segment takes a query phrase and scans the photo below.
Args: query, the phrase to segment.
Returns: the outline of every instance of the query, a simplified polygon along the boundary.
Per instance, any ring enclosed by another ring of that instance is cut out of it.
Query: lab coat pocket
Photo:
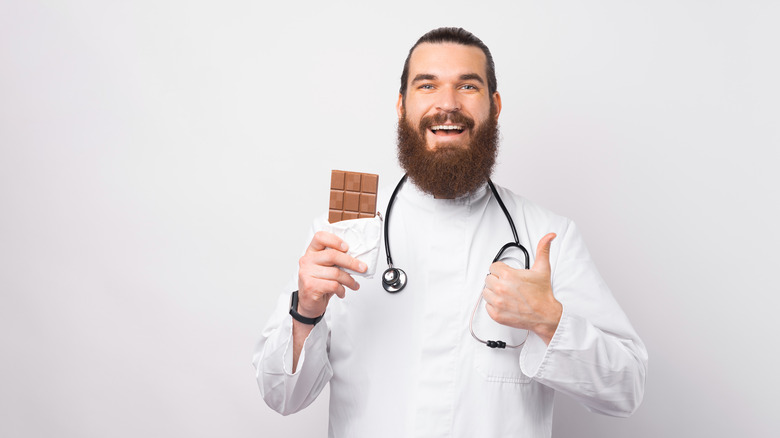
[[[483,348],[477,350],[475,355],[476,363],[476,367],[479,373],[489,382],[517,384],[526,384],[530,382],[531,378],[522,373],[519,363],[519,355],[522,348],[493,349],[483,345],[479,344]]]
[[[520,353],[523,347],[512,348],[508,346],[522,344],[526,337],[526,331],[501,325],[492,320],[484,309],[484,302],[473,320],[473,328],[476,335],[485,340],[502,340],[507,344],[507,348],[491,348],[481,343],[473,342],[475,367],[478,372],[486,381],[491,382],[515,384],[528,384],[532,379],[521,372],[519,360]]]

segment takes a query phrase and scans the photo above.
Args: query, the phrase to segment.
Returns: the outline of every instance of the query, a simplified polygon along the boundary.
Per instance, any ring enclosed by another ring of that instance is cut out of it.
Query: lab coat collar
[[[474,193],[451,199],[439,199],[424,191],[414,184],[413,180],[410,178],[405,185],[412,189],[408,191],[412,198],[445,205],[470,205],[481,200],[483,198],[489,194],[488,184],[486,180]]]

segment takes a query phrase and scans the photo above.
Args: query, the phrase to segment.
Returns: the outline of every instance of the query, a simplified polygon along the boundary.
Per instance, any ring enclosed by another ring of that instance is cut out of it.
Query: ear
[[[494,103],[496,107],[496,118],[497,120],[499,116],[502,108],[501,98],[500,94],[496,91],[492,96]]]
[[[403,107],[403,95],[399,93],[398,100],[396,106],[397,113],[399,120],[403,117],[404,108]]]

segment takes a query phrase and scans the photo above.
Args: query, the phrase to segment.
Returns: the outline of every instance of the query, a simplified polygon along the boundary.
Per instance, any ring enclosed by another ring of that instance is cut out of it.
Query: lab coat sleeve
[[[261,338],[253,356],[253,362],[256,372],[256,377],[263,399],[271,408],[284,415],[295,413],[305,408],[313,402],[331,378],[333,373],[328,357],[330,333],[328,325],[329,319],[328,313],[312,330],[306,339],[298,361],[296,372],[292,372],[293,341],[292,332],[292,318],[289,314],[290,295],[296,286],[297,280],[292,280],[288,286],[289,292],[282,293],[277,302],[276,308],[262,332]],[[309,242],[314,233],[314,226],[309,236]]]
[[[328,343],[329,331],[325,317],[316,325],[305,341],[295,374],[292,370],[293,341],[292,336],[292,317],[285,311],[289,309],[289,298],[283,295],[279,300],[279,304],[272,317],[264,329],[253,358],[257,381],[264,400],[270,407],[283,415],[288,415],[299,411],[311,404],[329,381],[333,374],[328,358]]]
[[[569,221],[565,231],[557,237],[559,244],[552,272],[552,285],[555,296],[563,304],[563,313],[557,329],[549,345],[532,333],[520,355],[521,370],[537,381],[572,397],[594,412],[615,416],[627,417],[637,409],[643,397],[648,356],[645,347],[598,272],[574,223]]]

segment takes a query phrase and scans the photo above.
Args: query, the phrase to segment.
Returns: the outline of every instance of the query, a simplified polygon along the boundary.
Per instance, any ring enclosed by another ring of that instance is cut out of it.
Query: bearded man
[[[381,277],[364,281],[362,286],[343,269],[365,272],[365,264],[347,254],[347,244],[331,233],[317,232],[299,263],[297,278],[281,296],[278,308],[265,328],[254,359],[259,387],[267,404],[284,415],[306,408],[330,382],[330,437],[551,437],[553,399],[556,392],[566,393],[597,413],[627,417],[639,406],[643,395],[647,361],[646,349],[598,273],[574,222],[552,213],[489,181],[496,157],[501,104],[492,56],[482,41],[463,29],[441,28],[427,33],[411,48],[404,67],[398,101],[398,156],[410,182],[399,185],[388,221],[393,260],[404,267],[409,280],[405,289],[395,295],[384,292]],[[529,257],[530,270],[493,260],[495,252],[514,236],[524,247],[537,248]],[[290,293],[296,287],[298,300],[291,312]],[[377,205],[385,205],[389,198],[385,192]]]

